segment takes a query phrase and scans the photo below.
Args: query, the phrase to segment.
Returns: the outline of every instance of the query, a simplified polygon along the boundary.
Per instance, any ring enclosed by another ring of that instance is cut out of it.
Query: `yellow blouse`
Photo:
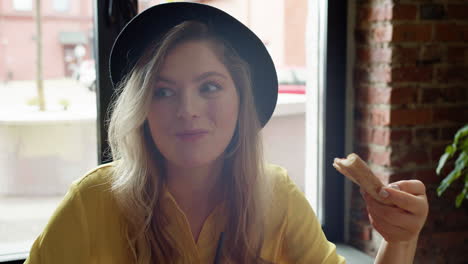
[[[99,263],[126,264],[131,263],[131,254],[126,246],[124,218],[120,213],[109,189],[110,171],[113,162],[100,166],[73,183],[66,195],[54,213],[43,231],[33,244],[26,264],[87,264]],[[272,205],[265,228],[265,242],[261,251],[262,258],[274,263],[325,263],[330,264],[345,263],[344,257],[337,255],[335,245],[328,242],[312,209],[302,193],[290,179],[284,169],[275,165],[268,165],[268,172],[275,182]],[[213,263],[219,236],[223,229],[224,222],[222,206],[218,206],[205,221],[199,236],[198,241],[194,241],[188,222],[184,214],[180,209],[171,194],[166,189],[164,195],[163,210],[169,217],[170,223],[167,227],[192,263]]]

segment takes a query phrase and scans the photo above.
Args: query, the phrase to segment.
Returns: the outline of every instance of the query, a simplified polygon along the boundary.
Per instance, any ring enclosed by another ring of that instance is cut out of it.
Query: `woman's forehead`
[[[175,77],[174,75],[180,76],[181,74],[194,75],[200,75],[209,72],[219,73],[221,75],[230,75],[223,62],[219,58],[209,43],[205,41],[188,41],[180,44],[169,50],[165,57],[157,76],[169,79]]]

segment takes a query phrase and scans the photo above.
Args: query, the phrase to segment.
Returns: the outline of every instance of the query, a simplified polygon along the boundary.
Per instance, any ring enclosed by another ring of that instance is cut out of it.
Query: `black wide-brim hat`
[[[274,64],[266,48],[260,39],[248,28],[235,18],[221,10],[204,4],[178,2],[174,3],[159,4],[149,8],[134,17],[122,30],[115,41],[110,54],[110,76],[114,88],[130,72],[149,44],[159,37],[160,38],[173,27],[187,20],[194,20],[207,24],[216,35],[229,43],[239,55],[243,59],[249,64],[255,104],[260,122],[263,127],[271,117],[276,105],[278,93],[278,81]]]

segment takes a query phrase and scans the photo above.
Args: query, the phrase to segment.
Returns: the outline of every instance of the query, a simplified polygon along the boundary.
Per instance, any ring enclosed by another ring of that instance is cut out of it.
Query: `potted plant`
[[[452,143],[446,147],[445,152],[440,158],[436,172],[439,176],[443,168],[448,160],[455,158],[457,156],[455,163],[454,169],[444,178],[440,184],[437,189],[437,193],[439,197],[443,194],[452,183],[460,178],[464,179],[464,186],[461,192],[457,196],[455,202],[457,208],[460,207],[464,199],[468,199],[468,124],[458,130],[455,135]]]

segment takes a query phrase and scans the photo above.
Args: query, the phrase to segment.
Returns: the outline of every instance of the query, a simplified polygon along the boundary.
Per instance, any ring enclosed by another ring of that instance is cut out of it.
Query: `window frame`
[[[325,101],[324,120],[325,126],[324,133],[323,173],[322,177],[323,181],[323,197],[324,201],[323,220],[322,227],[327,238],[334,243],[343,243],[345,238],[344,234],[345,228],[345,195],[344,178],[332,165],[335,157],[345,157],[345,132],[346,114],[345,110],[346,98],[346,66],[347,54],[346,50],[347,38],[347,5],[339,0],[327,0],[327,26],[326,53],[325,90]]]

